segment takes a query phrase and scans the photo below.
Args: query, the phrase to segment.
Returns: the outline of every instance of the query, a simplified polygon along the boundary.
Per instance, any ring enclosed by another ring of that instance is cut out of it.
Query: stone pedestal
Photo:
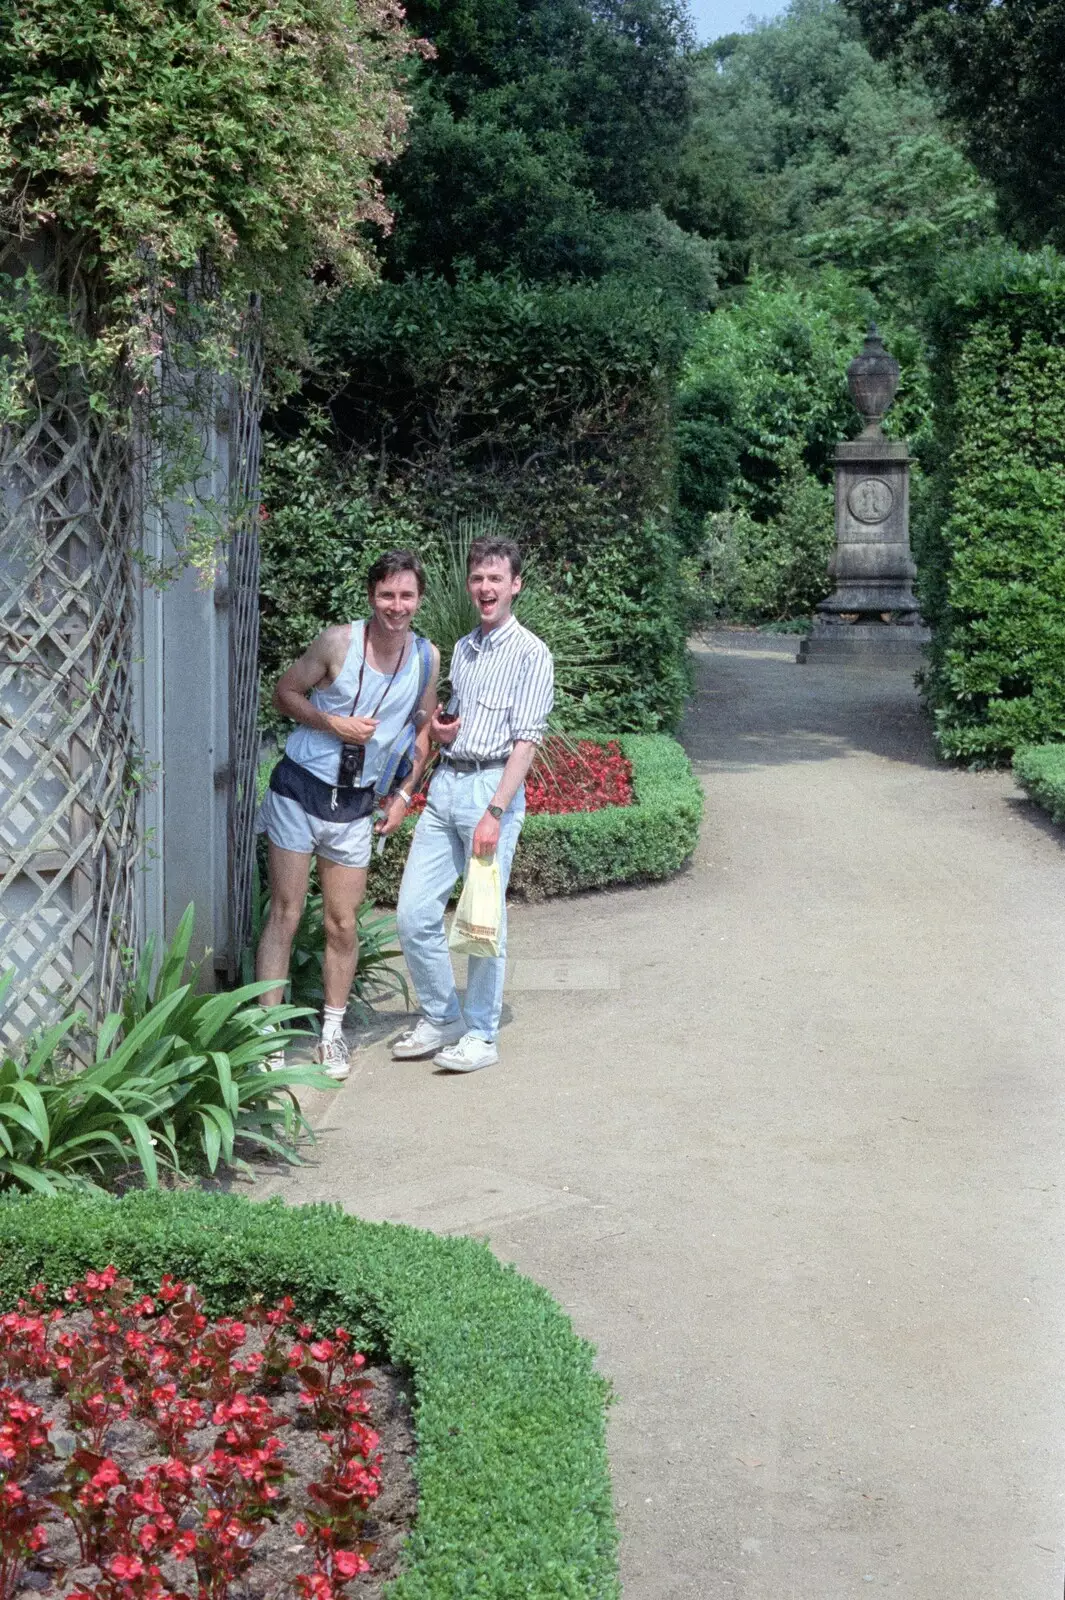
[[[828,570],[837,587],[819,606],[811,634],[801,644],[798,663],[825,662],[877,665],[917,666],[931,633],[922,623],[912,586],[916,570],[910,554],[908,526],[909,457],[906,442],[888,439],[870,427],[860,438],[839,444],[836,453],[836,549]]]

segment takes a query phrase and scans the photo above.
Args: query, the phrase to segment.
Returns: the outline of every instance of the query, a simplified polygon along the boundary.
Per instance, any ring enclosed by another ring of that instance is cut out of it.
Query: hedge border
[[[303,1316],[346,1325],[368,1353],[383,1355],[413,1373],[419,1512],[407,1549],[407,1569],[386,1588],[390,1600],[453,1600],[456,1595],[504,1600],[523,1595],[563,1600],[617,1600],[616,1535],[605,1447],[607,1384],[593,1369],[593,1353],[546,1290],[501,1264],[481,1242],[353,1219],[332,1206],[296,1206],[197,1193],[138,1193],[121,1198],[5,1197],[0,1205],[0,1305],[9,1306],[39,1278],[57,1291],[88,1269],[112,1262],[144,1289],[168,1271],[196,1282],[213,1312],[238,1309],[252,1292],[293,1295]]]
[[[1054,822],[1065,825],[1065,742],[1024,746],[1015,753],[1012,764],[1013,773],[1017,781],[1033,800],[1047,811]]]
[[[633,803],[629,806],[612,806],[593,812],[529,816],[525,823],[511,870],[509,897],[532,900],[598,888],[658,880],[677,872],[696,848],[703,811],[703,792],[682,746],[669,735],[621,735],[617,740],[633,767]],[[393,847],[383,856],[372,859],[367,897],[382,905],[395,904],[406,851]],[[395,837],[399,840],[409,838],[417,819],[409,819]],[[610,736],[598,733],[595,738],[605,741]]]

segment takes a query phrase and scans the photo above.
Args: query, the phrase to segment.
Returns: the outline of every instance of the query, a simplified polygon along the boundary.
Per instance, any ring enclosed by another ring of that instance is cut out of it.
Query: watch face
[[[491,805],[487,808],[490,814],[497,819],[501,818],[503,814],[502,808],[496,805]]]

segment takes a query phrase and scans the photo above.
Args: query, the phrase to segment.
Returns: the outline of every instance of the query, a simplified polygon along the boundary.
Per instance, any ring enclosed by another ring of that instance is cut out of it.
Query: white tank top
[[[340,673],[331,685],[312,689],[309,703],[327,713],[341,715],[378,716],[378,726],[367,746],[360,786],[372,786],[380,774],[386,753],[414,712],[420,679],[418,647],[414,633],[409,634],[404,661],[386,694],[389,676],[379,672],[366,661],[358,704],[353,707],[364,652],[365,622],[358,620],[351,623],[351,642]],[[335,735],[299,724],[286,740],[285,753],[291,759],[327,783],[336,784],[342,743]]]

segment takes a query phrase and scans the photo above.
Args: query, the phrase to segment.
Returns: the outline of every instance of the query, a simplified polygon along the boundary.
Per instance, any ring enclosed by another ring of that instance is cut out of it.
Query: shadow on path
[[[697,694],[684,720],[681,737],[696,768],[702,771],[742,770],[752,767],[833,760],[862,750],[886,760],[931,768],[940,766],[934,752],[930,724],[909,671],[796,665],[799,636],[725,632],[710,634],[693,646]]]

